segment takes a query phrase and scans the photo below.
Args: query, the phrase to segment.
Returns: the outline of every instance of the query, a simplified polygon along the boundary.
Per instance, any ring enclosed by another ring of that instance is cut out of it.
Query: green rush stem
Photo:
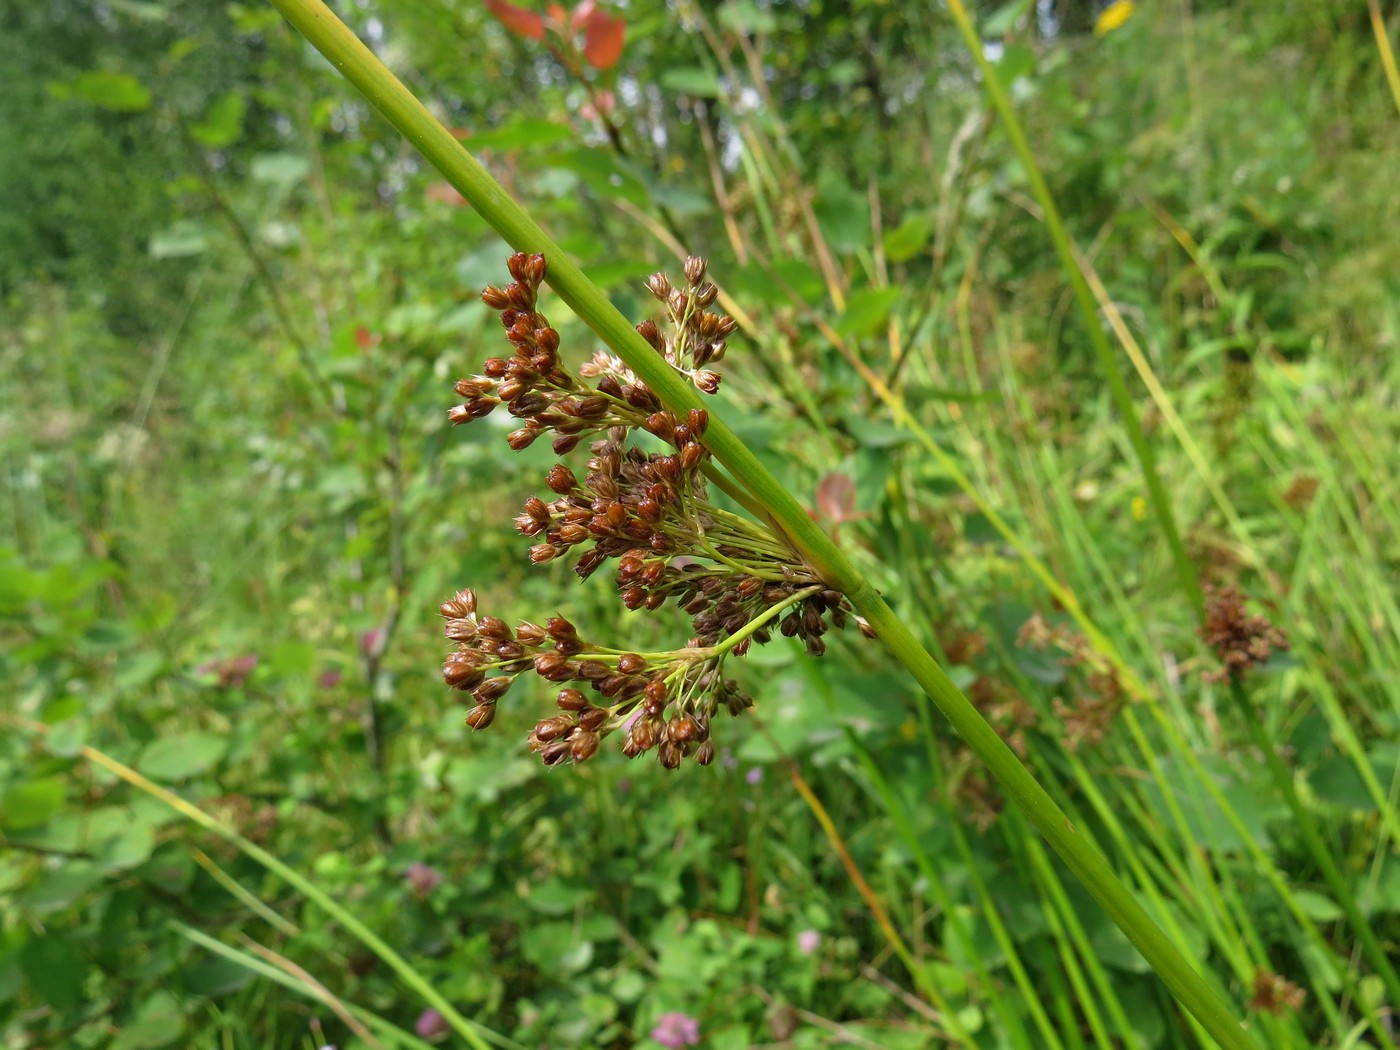
[[[1056,804],[851,561],[716,413],[711,412],[704,444],[757,499],[820,580],[843,592],[895,657],[904,666],[1022,810],[1188,1010],[1227,1050],[1250,1050],[1254,1045],[1223,1001],[1155,923],[1094,847],[1080,835]],[[662,360],[627,320],[526,212],[320,0],[269,0],[445,177],[513,249],[546,255],[549,283],[559,296],[676,414],[703,406],[698,393]]]
[[[707,478],[729,497],[760,519],[766,518],[768,513],[762,504],[713,463],[705,462],[701,467]]]
[[[1158,473],[1154,455],[1144,433],[1116,355],[1105,334],[1095,299],[1080,267],[1072,241],[997,72],[985,56],[984,45],[968,15],[962,0],[948,0],[948,8],[979,70],[984,87],[1025,172],[1081,314],[1084,326],[1139,465],[1159,527],[1169,546],[1179,586],[1190,601],[1198,619],[1204,621],[1204,596],[1197,575],[1183,544],[1167,494]]]

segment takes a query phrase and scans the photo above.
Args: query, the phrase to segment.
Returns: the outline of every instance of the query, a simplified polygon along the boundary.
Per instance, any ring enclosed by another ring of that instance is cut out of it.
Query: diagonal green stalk
[[[1096,301],[1080,267],[1075,248],[1035,158],[1016,113],[993,65],[985,58],[984,47],[961,0],[948,0],[948,8],[981,74],[983,85],[1021,162],[1075,298],[1099,366],[1121,418],[1130,443],[1137,458],[1157,523],[1170,549],[1179,585],[1192,604],[1199,620],[1204,618],[1204,598],[1197,575],[1184,547],[1171,506],[1157,470],[1155,458],[1139,420],[1121,368],[1100,322]]]
[[[959,733],[1176,996],[1223,1048],[1246,1050],[1255,1046],[1223,1001],[1154,922],[1095,849],[1081,837],[1065,815],[849,559],[713,410],[704,441],[719,462],[757,498],[816,574],[846,596]],[[561,299],[676,413],[704,406],[700,397],[636,332],[631,324],[524,210],[334,14],[319,0],[269,0],[420,152],[515,250],[544,254],[548,260],[548,282]]]

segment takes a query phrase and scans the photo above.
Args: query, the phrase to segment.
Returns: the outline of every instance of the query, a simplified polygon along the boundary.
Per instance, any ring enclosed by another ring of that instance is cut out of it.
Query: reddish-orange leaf
[[[854,517],[856,494],[854,481],[846,474],[833,472],[826,475],[819,484],[816,493],[816,502],[819,512],[834,523],[838,524]]]
[[[596,7],[587,17],[583,50],[584,58],[595,68],[602,72],[612,67],[621,58],[625,35],[625,21],[621,18],[614,18]]]
[[[516,6],[504,0],[484,0],[486,8],[512,32],[527,38],[537,40],[544,36],[544,21],[538,14]]]
[[[452,186],[446,182],[435,182],[425,188],[425,198],[430,201],[458,206],[466,204],[465,198]]]

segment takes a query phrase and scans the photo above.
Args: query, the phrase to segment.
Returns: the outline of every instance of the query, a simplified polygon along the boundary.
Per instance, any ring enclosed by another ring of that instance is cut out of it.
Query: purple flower
[[[327,689],[333,688],[340,684],[343,678],[342,671],[333,668],[322,671],[317,680],[317,684],[320,688]]]
[[[762,781],[764,773],[762,767],[752,767],[745,775],[746,782],[752,785],[757,785]]]
[[[699,1044],[699,1025],[697,1020],[682,1012],[668,1012],[659,1017],[656,1025],[650,1033],[651,1038],[669,1050],[678,1050],[683,1047]]]
[[[799,952],[803,955],[809,955],[816,951],[821,941],[821,934],[815,930],[809,929],[799,932],[796,939]]]
[[[444,877],[440,871],[420,862],[414,862],[405,870],[405,878],[412,893],[419,898],[425,897],[444,881]]]
[[[359,642],[362,653],[367,656],[375,656],[384,640],[384,632],[382,628],[373,628],[363,632],[360,637]]]
[[[446,1020],[441,1013],[434,1009],[428,1009],[421,1014],[415,1024],[415,1030],[418,1036],[424,1039],[436,1040],[448,1035],[450,1030]]]

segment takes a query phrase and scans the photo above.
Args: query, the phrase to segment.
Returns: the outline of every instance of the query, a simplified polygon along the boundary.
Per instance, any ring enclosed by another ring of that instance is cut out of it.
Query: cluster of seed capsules
[[[529,737],[529,745],[547,765],[585,761],[596,753],[603,736],[620,729],[626,732],[622,752],[632,758],[655,748],[661,765],[674,770],[687,756],[707,766],[716,754],[710,734],[711,719],[721,706],[736,715],[752,704],[735,682],[721,678],[719,661],[693,648],[665,654],[666,659],[653,664],[640,654],[609,649],[584,642],[573,623],[562,617],[552,617],[542,626],[526,621],[513,628],[497,617],[477,615],[475,593],[465,589],[441,605],[446,635],[458,645],[442,666],[444,679],[455,689],[470,692],[476,703],[466,717],[467,724],[478,731],[493,723],[497,704],[521,673],[532,672],[550,682],[563,685],[557,695],[558,714],[539,720]],[[589,688],[601,702],[591,701],[576,685]]]
[[[534,540],[529,556],[536,564],[577,555],[576,572],[585,579],[610,560],[617,560],[617,587],[626,608],[655,610],[671,601],[692,617],[695,635],[683,649],[645,655],[586,643],[564,617],[512,627],[496,617],[478,616],[474,592],[464,590],[442,605],[446,636],[458,646],[443,665],[443,678],[455,689],[470,692],[476,702],[466,721],[481,730],[493,722],[497,703],[520,673],[532,672],[559,686],[558,713],[537,722],[528,742],[548,765],[588,760],[606,735],[620,731],[628,758],[654,750],[662,766],[673,770],[687,757],[705,765],[714,759],[711,719],[722,708],[736,715],[752,704],[746,693],[721,674],[724,659],[770,639],[773,629],[804,641],[810,653],[821,654],[828,625],[843,627],[852,613],[843,595],[819,582],[785,540],[767,526],[713,506],[708,497],[706,433],[710,420],[704,408],[676,416],[619,359],[599,352],[574,375],[559,359],[559,337],[535,306],[545,269],[543,256],[516,254],[508,261],[514,284],[484,290],[482,300],[500,312],[513,356],[486,360],[482,374],[458,381],[455,390],[467,400],[449,413],[454,424],[482,418],[502,404],[524,424],[507,438],[518,451],[550,432],[555,453],[564,456],[592,436],[584,479],[563,463],[555,464],[545,481],[554,498],[529,497],[515,521],[518,531]],[[647,285],[671,318],[667,336],[649,320],[636,329],[669,365],[712,394],[720,378],[708,367],[722,358],[734,321],[707,309],[718,297],[700,258],[686,260],[686,287],[674,288],[664,275],[654,274]],[[628,442],[637,431],[651,435],[666,450],[649,452]]]

